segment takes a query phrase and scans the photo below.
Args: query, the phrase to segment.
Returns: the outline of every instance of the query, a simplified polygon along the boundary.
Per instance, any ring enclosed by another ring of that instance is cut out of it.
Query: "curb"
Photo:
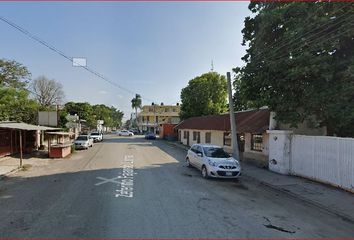
[[[246,173],[243,173],[243,176],[245,176],[255,181],[260,183],[260,184],[268,187],[274,190],[288,195],[292,197],[300,200],[318,208],[321,210],[324,210],[330,213],[339,217],[343,220],[352,223],[354,223],[354,218],[336,210],[331,209],[328,207],[322,204],[315,201],[313,201],[307,198],[305,198],[298,194],[296,194],[281,187],[278,187],[274,185],[270,184],[255,177],[251,176]]]
[[[243,172],[242,175],[255,181],[274,190],[282,193],[305,202],[310,205],[314,206],[320,209],[320,210],[324,210],[334,215],[339,217],[343,220],[352,223],[354,223],[354,218],[336,210],[331,209],[328,207],[322,204],[315,201],[313,201],[307,198],[305,198],[298,194],[296,194],[281,187],[276,186],[268,183],[257,178],[249,175],[248,174]],[[168,144],[173,145],[179,148],[184,150],[188,150],[188,148],[181,145],[177,143],[164,141]]]
[[[20,170],[20,167],[18,167],[14,169],[9,172],[2,174],[0,174],[0,180],[4,179],[4,178],[8,177],[8,175],[16,172]]]

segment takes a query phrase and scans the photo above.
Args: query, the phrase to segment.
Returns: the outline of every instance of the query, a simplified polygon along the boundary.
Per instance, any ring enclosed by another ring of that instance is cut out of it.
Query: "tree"
[[[0,87],[0,121],[20,121],[28,123],[36,124],[37,120],[37,116],[38,106],[37,102],[35,100],[29,99],[29,92],[25,90],[19,89],[12,87]]]
[[[247,52],[243,59],[247,65],[235,71],[242,77],[237,84],[245,100],[258,107],[266,105],[277,114],[277,120],[294,126],[306,120],[311,122],[316,126],[326,126],[328,131],[329,135],[336,134],[340,136],[354,136],[354,67],[354,30],[353,26],[354,5],[346,3],[320,2],[315,3],[295,2],[288,3],[258,2],[250,2],[249,9],[254,13],[254,17],[246,17],[243,31],[243,44],[248,46]]]
[[[63,101],[64,95],[62,84],[53,79],[51,80],[44,76],[41,76],[37,78],[32,82],[32,87],[34,94],[35,92],[35,97],[38,101],[40,105],[44,107],[48,107],[59,104]]]
[[[72,115],[73,115],[77,114],[81,120],[85,120],[88,127],[95,127],[97,124],[96,116],[94,115],[93,106],[86,102],[82,103],[78,102],[79,103],[73,102],[67,102],[64,107],[64,110],[68,113]]]
[[[195,78],[189,81],[188,86],[182,89],[181,94],[181,111],[180,115],[181,119],[185,119],[196,116],[210,115],[223,113],[228,110],[227,105],[227,82],[225,77],[215,72],[209,72]]]
[[[64,113],[68,113],[72,115],[77,114],[81,120],[85,120],[88,127],[95,128],[97,125],[97,120],[103,120],[106,127],[117,127],[122,124],[123,112],[120,111],[112,106],[113,107],[109,107],[103,104],[91,105],[87,102],[83,103],[69,102],[66,103],[62,112]],[[63,119],[61,121],[61,125],[65,124],[64,115],[62,115]]]
[[[15,88],[22,89],[26,86],[29,81],[31,75],[27,68],[21,64],[15,61],[6,60],[4,59],[0,59],[0,87],[11,87]]]
[[[140,110],[142,106],[142,100],[140,95],[138,94],[136,94],[134,98],[131,101],[131,106],[134,110],[135,108],[135,125],[138,126],[137,121],[138,116],[137,115],[137,111],[138,107]]]
[[[25,88],[28,82],[31,75],[27,68],[21,64],[15,61],[0,59],[0,121],[20,121],[28,123],[37,124],[37,116],[38,106],[37,102],[29,98],[29,92]]]

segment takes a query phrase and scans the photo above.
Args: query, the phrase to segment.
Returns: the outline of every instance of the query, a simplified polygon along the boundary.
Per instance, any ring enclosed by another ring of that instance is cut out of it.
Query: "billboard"
[[[57,127],[58,125],[58,112],[56,111],[39,111],[38,114],[38,124],[41,125],[46,126]]]

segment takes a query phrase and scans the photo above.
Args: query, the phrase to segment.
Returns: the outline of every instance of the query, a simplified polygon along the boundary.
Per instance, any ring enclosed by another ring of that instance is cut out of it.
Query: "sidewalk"
[[[320,183],[303,178],[294,176],[284,175],[272,172],[266,169],[260,168],[252,164],[243,162],[242,164],[243,170],[243,176],[250,178],[258,182],[275,190],[280,191],[294,197],[339,216],[348,221],[354,222],[354,194],[332,186]],[[166,142],[187,151],[189,148],[177,142]]]
[[[0,159],[0,179],[7,175],[8,174],[19,169],[19,159],[18,159],[11,157],[3,157],[1,158]]]

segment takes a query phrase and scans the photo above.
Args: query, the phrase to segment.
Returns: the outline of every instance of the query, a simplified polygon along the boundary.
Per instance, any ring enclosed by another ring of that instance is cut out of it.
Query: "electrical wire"
[[[2,16],[0,16],[0,20],[4,22],[10,26],[16,29],[24,34],[30,38],[34,40],[53,51],[68,60],[73,63],[73,59],[52,45],[43,40],[31,33],[27,30],[14,23]],[[103,75],[89,67],[80,65],[79,63],[75,62],[77,64],[87,71],[101,79],[114,86],[122,90],[134,95],[136,94],[135,92],[116,83],[103,76]],[[148,101],[155,102],[154,100],[144,97],[143,96],[139,94],[141,98]]]

